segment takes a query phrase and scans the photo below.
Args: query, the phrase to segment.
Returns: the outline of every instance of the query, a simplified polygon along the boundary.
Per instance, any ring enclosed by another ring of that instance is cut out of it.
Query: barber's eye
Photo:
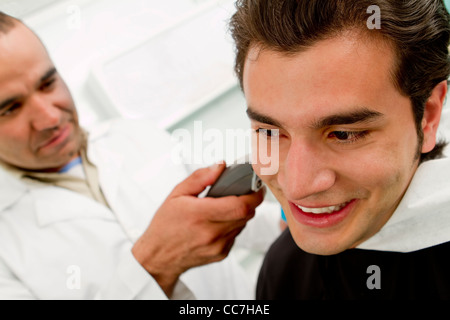
[[[55,82],[55,79],[50,79],[52,80],[49,80],[43,83],[40,87],[41,90],[46,90],[51,88]]]
[[[1,114],[1,116],[7,116],[12,114],[18,109],[22,106],[21,103],[13,103],[6,109]]]

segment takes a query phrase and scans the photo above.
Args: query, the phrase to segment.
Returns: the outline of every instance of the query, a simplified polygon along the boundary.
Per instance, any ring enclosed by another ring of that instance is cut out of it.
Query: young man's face
[[[38,38],[27,28],[19,23],[5,34],[0,34],[0,160],[17,167],[35,170],[56,170],[63,166],[78,154],[81,142],[81,132],[75,107],[70,93],[63,80],[57,72],[46,50]]]
[[[356,246],[376,233],[390,218],[402,197],[418,165],[417,153],[418,141],[410,100],[395,88],[391,77],[394,63],[393,51],[384,43],[377,41],[364,41],[348,36],[321,41],[306,51],[290,56],[253,47],[248,56],[245,65],[243,83],[252,129],[279,129],[279,169],[276,174],[261,176],[283,207],[290,230],[298,246],[308,252],[319,254],[333,254]],[[258,174],[264,166],[258,162],[253,167]],[[256,134],[261,138],[264,130]]]

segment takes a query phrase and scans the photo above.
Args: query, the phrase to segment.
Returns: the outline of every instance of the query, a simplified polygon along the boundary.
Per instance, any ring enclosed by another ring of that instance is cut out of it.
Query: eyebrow
[[[259,113],[251,109],[251,107],[248,107],[246,112],[249,119],[255,121],[271,125],[279,127],[283,127],[282,126],[279,122],[274,119],[270,117]]]
[[[40,84],[48,80],[52,77],[57,73],[57,71],[55,67],[51,67],[40,79],[39,85]],[[0,103],[0,112],[8,106],[15,101],[19,100],[22,97],[20,96],[15,96],[5,100]]]
[[[365,123],[369,123],[378,120],[384,116],[382,113],[363,107],[360,108],[352,111],[339,113],[327,116],[319,119],[313,122],[311,126],[314,129],[318,129],[331,126],[340,125],[356,124]],[[282,127],[281,123],[271,117],[257,112],[248,107],[247,110],[247,114],[250,119],[259,122],[279,127]]]
[[[55,67],[52,67],[41,77],[40,81],[41,83],[44,82],[55,75],[57,72],[56,68]]]
[[[340,113],[333,115],[327,116],[323,118],[319,119],[313,123],[311,127],[315,129],[339,125],[359,124],[364,123],[368,123],[373,122],[385,116],[381,113],[364,107],[359,108],[359,109],[352,111]]]

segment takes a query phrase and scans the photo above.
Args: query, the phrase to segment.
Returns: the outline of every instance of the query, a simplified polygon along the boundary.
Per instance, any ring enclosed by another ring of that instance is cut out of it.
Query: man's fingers
[[[180,196],[187,195],[196,196],[206,189],[205,188],[213,184],[219,177],[226,167],[226,162],[221,162],[206,168],[202,168],[195,171],[183,181],[176,186],[172,191],[171,196]]]
[[[208,198],[201,199],[205,204],[205,210],[209,209],[208,218],[210,221],[221,222],[246,219],[247,220],[253,217],[256,207],[260,205],[264,198],[266,190],[263,188],[257,192],[241,196],[229,196],[218,198]]]
[[[243,225],[231,228],[227,231],[221,227],[221,233],[213,239],[209,241],[206,245],[202,246],[201,252],[202,260],[207,263],[216,262],[222,260],[227,257],[235,241],[235,239],[245,227],[245,224],[241,224]]]

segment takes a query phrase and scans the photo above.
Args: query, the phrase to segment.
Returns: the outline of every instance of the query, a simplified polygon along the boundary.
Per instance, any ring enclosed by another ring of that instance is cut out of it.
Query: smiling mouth
[[[315,228],[327,228],[332,227],[337,225],[343,221],[353,212],[358,200],[353,198],[352,200],[339,204],[329,206],[317,207],[307,207],[301,206],[292,202],[289,202],[290,207],[290,211],[295,220],[301,224],[307,226]]]
[[[305,207],[298,205],[294,203],[295,206],[304,212],[309,213],[320,215],[318,214],[330,214],[338,211],[345,207],[350,201],[346,202],[341,204],[323,207],[317,207],[313,208],[309,207]]]
[[[63,143],[67,138],[69,134],[69,128],[66,124],[66,126],[62,127],[54,134],[49,138],[39,144],[38,149],[42,149]]]

